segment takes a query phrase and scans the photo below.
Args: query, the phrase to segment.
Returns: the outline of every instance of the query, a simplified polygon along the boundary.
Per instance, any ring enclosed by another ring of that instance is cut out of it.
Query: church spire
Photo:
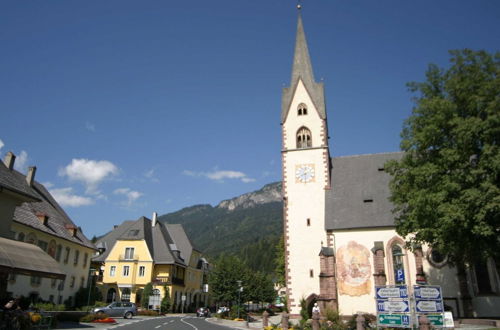
[[[291,86],[293,86],[300,77],[303,80],[305,84],[310,85],[310,83],[314,82],[314,77],[305,34],[303,26],[302,19],[300,12],[300,6],[299,9],[295,48],[294,57],[291,80]]]
[[[301,15],[301,7],[299,3],[297,7],[299,12],[298,17],[295,48],[291,79],[289,88],[284,88],[282,98],[282,109],[281,122],[283,123],[286,119],[292,99],[299,81],[302,81],[310,96],[321,118],[326,119],[325,105],[323,84],[315,81],[307,43]]]

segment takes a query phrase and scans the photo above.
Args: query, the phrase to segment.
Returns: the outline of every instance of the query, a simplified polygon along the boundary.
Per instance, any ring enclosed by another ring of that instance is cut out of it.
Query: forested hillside
[[[274,261],[276,249],[282,230],[282,216],[281,183],[274,183],[265,186],[261,190],[236,197],[230,200],[221,202],[218,206],[214,207],[210,205],[197,205],[185,208],[176,212],[160,216],[159,221],[170,223],[178,223],[183,225],[194,246],[210,257],[215,257],[223,253],[239,256],[251,269],[271,273],[275,267]]]

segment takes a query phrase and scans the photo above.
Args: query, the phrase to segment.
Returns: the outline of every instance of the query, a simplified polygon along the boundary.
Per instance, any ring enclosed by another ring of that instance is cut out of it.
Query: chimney
[[[65,226],[65,227],[68,231],[72,237],[76,237],[77,231],[77,227],[73,225],[68,224],[66,225]]]
[[[16,157],[10,150],[6,155],[4,161],[5,166],[10,170],[12,170],[13,169]]]
[[[33,185],[34,177],[35,179],[36,167],[34,166],[32,166],[28,168],[28,172],[26,176],[26,180],[29,186],[31,186]]]
[[[156,227],[155,226],[157,222],[157,213],[155,212],[153,212],[152,219],[152,227]]]
[[[48,221],[48,217],[49,218],[46,214],[41,212],[37,212],[36,215],[38,219],[42,225],[47,225]]]

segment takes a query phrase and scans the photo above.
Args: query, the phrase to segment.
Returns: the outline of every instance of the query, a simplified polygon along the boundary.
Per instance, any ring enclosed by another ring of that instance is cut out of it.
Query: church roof
[[[390,195],[389,184],[391,177],[384,169],[385,162],[392,159],[399,160],[402,156],[403,152],[386,153],[348,156],[332,158],[332,175],[331,190],[326,190],[325,229],[330,230],[382,227],[394,227],[393,205],[388,199]]]
[[[284,88],[282,96],[282,105],[281,122],[283,123],[286,119],[291,103],[294,94],[300,79],[302,81],[322,119],[326,119],[326,114],[324,96],[324,90],[323,83],[319,83],[315,82],[314,77],[313,70],[309,54],[308,47],[304,30],[301,16],[299,11],[295,48],[290,87]]]

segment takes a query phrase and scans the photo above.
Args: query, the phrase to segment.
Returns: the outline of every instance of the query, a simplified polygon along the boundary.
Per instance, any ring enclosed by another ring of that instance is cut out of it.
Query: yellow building
[[[205,305],[207,297],[203,291],[204,277],[207,265],[200,252],[194,249],[182,226],[178,224],[164,224],[157,221],[155,212],[152,220],[142,217],[135,221],[125,221],[95,243],[101,252],[93,258],[93,263],[99,270],[98,284],[106,301],[130,301],[140,304],[144,287],[151,282],[157,298],[161,300],[164,295],[164,285],[168,287],[173,310],[178,311],[182,310],[187,311]],[[157,309],[156,305],[150,307]]]

